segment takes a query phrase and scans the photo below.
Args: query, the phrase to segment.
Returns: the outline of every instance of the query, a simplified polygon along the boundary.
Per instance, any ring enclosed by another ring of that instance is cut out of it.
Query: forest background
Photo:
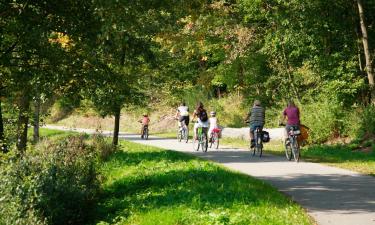
[[[125,131],[145,111],[151,114],[155,126],[166,117],[175,114],[174,108],[184,100],[192,109],[199,100],[204,102],[209,110],[216,110],[223,126],[242,127],[244,117],[255,99],[260,99],[267,110],[267,127],[275,127],[286,102],[291,99],[301,108],[302,120],[311,130],[310,142],[323,143],[333,138],[372,139],[375,131],[373,73],[373,57],[375,53],[375,15],[371,13],[375,10],[375,1],[318,0],[314,1],[300,0],[279,1],[275,0],[177,1],[141,1],[131,4],[125,1],[106,1],[94,0],[81,2],[71,1],[53,1],[32,3],[28,1],[1,1],[0,6],[0,78],[0,141],[4,152],[15,146],[20,153],[26,151],[28,126],[34,125],[34,142],[38,140],[38,129],[41,122],[55,122],[73,114],[83,117],[112,117],[114,130],[113,144],[117,144],[120,127]],[[120,126],[121,116],[129,118]],[[176,125],[172,122],[162,126],[170,128]]]

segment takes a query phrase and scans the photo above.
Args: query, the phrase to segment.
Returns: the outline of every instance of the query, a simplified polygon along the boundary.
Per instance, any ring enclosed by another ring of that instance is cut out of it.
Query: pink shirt
[[[291,106],[289,107],[288,107],[284,110],[283,115],[287,116],[288,119],[287,124],[290,125],[298,125],[300,124],[299,113],[299,109],[297,107]]]
[[[143,117],[142,122],[143,125],[148,125],[150,121],[149,117]]]

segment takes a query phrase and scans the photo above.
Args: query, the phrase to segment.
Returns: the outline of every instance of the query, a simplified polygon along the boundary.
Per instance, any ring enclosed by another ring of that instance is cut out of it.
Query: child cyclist
[[[141,131],[141,138],[143,138],[144,134],[144,129],[146,126],[147,128],[150,122],[150,120],[146,112],[145,114],[144,112],[143,117],[142,119],[137,122],[140,122],[142,124]]]
[[[209,119],[209,130],[208,132],[210,140],[212,137],[213,132],[217,132],[219,133],[220,129],[219,131],[218,120],[216,116],[216,112],[215,111],[211,111],[210,114],[211,117]]]

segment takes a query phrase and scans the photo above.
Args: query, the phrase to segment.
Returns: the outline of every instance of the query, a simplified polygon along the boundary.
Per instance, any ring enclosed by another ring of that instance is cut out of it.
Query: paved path
[[[274,156],[265,154],[262,158],[256,157],[251,157],[249,151],[233,148],[222,148],[218,150],[210,150],[206,153],[198,152],[194,151],[191,143],[179,143],[174,139],[169,139],[152,137],[148,140],[140,140],[139,135],[121,134],[120,138],[139,143],[182,152],[195,155],[213,161],[218,162],[227,167],[266,181],[268,182],[290,197],[305,208],[312,217],[321,225],[375,225],[375,177],[362,175],[355,172],[314,163],[302,162],[297,163],[287,161],[282,157]],[[76,130],[83,132],[92,133],[92,130]],[[48,127],[61,129],[62,127]],[[110,132],[105,132],[105,134],[110,134]]]

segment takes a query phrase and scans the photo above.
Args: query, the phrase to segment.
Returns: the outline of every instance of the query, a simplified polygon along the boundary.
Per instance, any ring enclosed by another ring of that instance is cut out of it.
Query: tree
[[[113,115],[115,119],[113,141],[114,146],[118,144],[118,138],[121,110],[124,105],[146,101],[138,101],[142,95],[141,87],[144,82],[145,70],[149,65],[155,65],[154,61],[155,59],[153,50],[158,48],[154,38],[156,34],[176,22],[176,15],[200,2],[198,1],[192,1],[188,3],[181,1],[174,2],[168,1],[140,1],[135,4],[129,4],[125,1],[103,1],[99,0],[95,2],[97,7],[96,14],[102,22],[102,26],[99,35],[95,57],[97,61],[93,64],[100,65],[98,72],[102,72],[99,79],[101,83],[92,85],[93,89],[90,93],[91,97],[102,116]]]
[[[68,79],[60,79],[68,73],[55,74],[70,66],[61,66],[64,58],[71,53],[63,49],[60,43],[56,43],[50,40],[54,34],[59,33],[69,36],[77,47],[80,41],[85,40],[89,36],[91,25],[95,23],[90,18],[92,10],[89,2],[64,1],[32,2],[19,0],[21,1],[3,1],[0,6],[2,16],[0,20],[0,24],[3,25],[0,31],[1,38],[0,47],[0,61],[2,65],[10,71],[8,92],[8,96],[13,95],[18,110],[17,147],[21,153],[26,149],[27,135],[27,129],[29,121],[30,102],[35,95],[39,95],[45,91],[57,86],[63,86]],[[48,87],[42,91],[41,87]],[[53,87],[49,84],[57,84]]]
[[[372,60],[368,39],[368,34],[367,29],[364,12],[363,5],[361,0],[356,0],[358,8],[360,25],[362,34],[362,39],[366,64],[366,70],[368,81],[370,87],[371,99],[372,104],[375,104],[375,98],[374,77],[374,73],[372,64]]]

